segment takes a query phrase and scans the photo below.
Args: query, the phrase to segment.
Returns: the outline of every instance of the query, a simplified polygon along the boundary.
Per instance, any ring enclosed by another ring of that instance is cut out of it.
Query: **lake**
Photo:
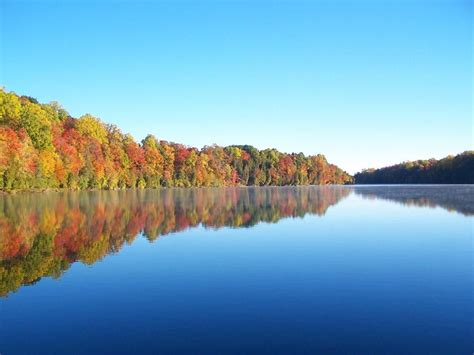
[[[83,354],[100,353],[323,353],[414,353],[471,354],[473,350],[473,245],[474,185],[446,186],[416,186],[351,186],[228,188],[77,192],[6,195],[0,196],[0,349],[2,355],[29,353]]]

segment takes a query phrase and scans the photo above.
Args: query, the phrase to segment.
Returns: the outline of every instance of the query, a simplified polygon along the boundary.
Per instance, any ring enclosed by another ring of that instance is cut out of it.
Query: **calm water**
[[[468,354],[473,353],[473,242],[474,186],[358,186],[352,187],[317,187],[186,189],[151,191],[99,192],[27,194],[0,197],[0,354],[5,355],[23,353],[163,353],[176,352],[209,353],[419,353]]]

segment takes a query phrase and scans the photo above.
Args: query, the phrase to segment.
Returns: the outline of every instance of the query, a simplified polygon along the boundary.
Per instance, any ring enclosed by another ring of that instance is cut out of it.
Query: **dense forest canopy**
[[[332,184],[345,184],[354,181],[351,176],[333,164],[329,164],[323,155],[306,156],[302,153],[285,154],[273,149],[259,150],[249,145],[221,147],[214,145],[199,149],[158,139],[150,134],[138,144],[130,134],[123,134],[116,125],[106,124],[89,114],[74,119],[59,103],[40,104],[36,99],[0,89],[0,190],[7,191],[54,188],[83,189],[106,189],[176,187],[289,185]]]
[[[356,184],[455,184],[474,184],[474,151],[467,151],[455,156],[451,156],[438,160],[435,159],[411,161],[379,169],[368,169],[354,175]]]

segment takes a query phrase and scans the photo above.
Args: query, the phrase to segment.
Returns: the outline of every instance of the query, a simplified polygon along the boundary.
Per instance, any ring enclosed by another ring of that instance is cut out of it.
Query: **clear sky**
[[[273,147],[285,152],[324,153],[329,160],[352,173],[367,167],[376,167],[419,158],[437,158],[473,149],[472,92],[472,6],[471,0],[325,1],[196,1],[41,1],[1,0],[1,49],[0,82],[7,90],[35,97],[42,102],[58,101],[74,116],[90,113],[109,123],[114,123],[140,141],[149,132],[160,138],[199,147],[210,145],[250,144],[260,148]]]

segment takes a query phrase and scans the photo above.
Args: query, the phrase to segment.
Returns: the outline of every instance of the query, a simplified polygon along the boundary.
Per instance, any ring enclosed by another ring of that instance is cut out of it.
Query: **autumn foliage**
[[[209,146],[199,149],[158,139],[150,134],[139,144],[130,135],[122,133],[118,127],[104,123],[94,116],[87,114],[77,119],[72,117],[57,103],[41,104],[31,97],[17,95],[2,89],[0,93],[0,190],[7,191],[54,188],[75,189],[106,189],[176,187],[193,187],[251,185],[256,186],[279,185],[343,184],[352,182],[352,177],[336,166],[328,163],[323,155],[307,156],[301,154],[286,154],[273,149],[258,150],[248,145],[223,147]]]

